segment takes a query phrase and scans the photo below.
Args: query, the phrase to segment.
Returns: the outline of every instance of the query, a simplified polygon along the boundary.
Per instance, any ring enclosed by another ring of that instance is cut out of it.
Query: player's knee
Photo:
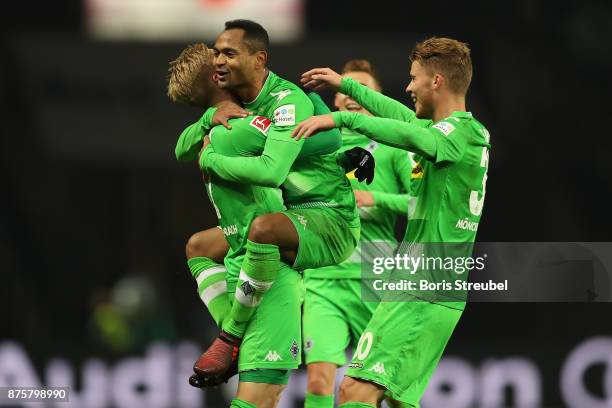
[[[323,377],[317,377],[309,376],[308,381],[307,388],[310,393],[317,395],[329,395],[333,393],[334,382],[327,378]]]
[[[360,387],[362,383],[350,377],[344,377],[344,378],[339,388],[339,403],[342,404],[346,402],[358,402],[362,400],[361,392]]]
[[[253,220],[250,229],[248,239],[254,242],[264,244],[277,244],[276,240],[277,242],[274,226],[272,221],[269,217],[263,216],[259,216]]]
[[[335,366],[330,367],[318,365],[320,363],[313,363],[308,366],[308,379],[307,386],[308,392],[318,395],[329,395],[334,392],[335,378]]]
[[[185,252],[186,250],[186,256],[188,260],[195,257],[199,257],[206,256],[205,251],[205,246],[200,238],[199,234],[196,233],[191,236],[187,242]]]

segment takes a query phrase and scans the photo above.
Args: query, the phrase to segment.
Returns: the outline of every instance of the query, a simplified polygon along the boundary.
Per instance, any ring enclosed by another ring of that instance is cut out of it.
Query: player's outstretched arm
[[[400,102],[381,93],[369,87],[365,86],[351,78],[346,77],[340,82],[339,92],[348,95],[375,116],[399,120],[410,123],[413,123],[420,120],[416,118],[415,112]],[[426,124],[430,121],[424,121]]]
[[[365,108],[375,116],[383,117],[400,120],[407,122],[413,122],[416,118],[415,112],[410,109],[401,103],[357,82],[350,78],[343,77],[329,68],[314,68],[302,74],[301,82],[306,88],[317,90],[328,89],[348,95]]]
[[[332,117],[336,127],[346,127],[364,135],[371,139],[393,147],[414,152],[424,157],[429,160],[435,159],[437,151],[437,139],[429,129],[412,124],[392,119],[373,117],[350,112],[339,112],[332,113]]]
[[[431,129],[392,119],[373,117],[356,113],[343,111],[338,111],[327,115],[314,116],[297,125],[292,134],[293,138],[307,138],[321,130],[325,130],[335,127],[346,127],[389,146],[411,151],[431,160],[451,162],[456,161],[463,153],[465,146],[464,140],[457,138],[446,138]],[[442,157],[436,157],[439,145],[443,147]]]

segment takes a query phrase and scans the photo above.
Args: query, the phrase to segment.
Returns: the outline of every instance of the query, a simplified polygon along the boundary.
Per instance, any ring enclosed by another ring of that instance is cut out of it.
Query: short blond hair
[[[410,56],[411,61],[417,61],[425,68],[431,70],[436,70],[443,74],[448,80],[448,85],[450,90],[458,94],[466,94],[472,78],[472,63],[468,44],[449,38],[432,37],[416,44],[416,45]]]
[[[193,88],[198,76],[204,67],[212,65],[211,51],[204,43],[196,43],[185,48],[177,58],[169,63],[168,76],[168,83],[167,96],[174,102],[179,102],[188,103],[192,102],[193,92]]]

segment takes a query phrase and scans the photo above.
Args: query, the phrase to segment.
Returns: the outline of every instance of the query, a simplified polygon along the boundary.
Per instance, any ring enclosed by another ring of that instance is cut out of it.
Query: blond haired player
[[[410,83],[406,90],[415,102],[415,111],[329,69],[313,69],[303,74],[302,82],[308,87],[317,89],[327,86],[350,96],[378,118],[350,112],[337,112],[308,119],[297,126],[293,133],[295,137],[308,137],[319,130],[337,127],[347,127],[385,144],[414,152],[421,178],[411,186],[411,207],[404,245],[425,248],[428,243],[468,243],[470,255],[483,208],[489,155],[489,131],[466,110],[465,98],[472,76],[472,64],[468,45],[454,39],[433,37],[417,44],[411,55]],[[375,407],[385,395],[416,407],[465,306],[465,297],[447,301],[422,299],[417,292],[409,292],[400,300],[380,302],[362,335],[351,363],[340,388],[340,407]]]

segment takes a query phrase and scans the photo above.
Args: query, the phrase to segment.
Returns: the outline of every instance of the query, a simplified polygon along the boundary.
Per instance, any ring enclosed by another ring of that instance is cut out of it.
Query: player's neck
[[[256,73],[254,80],[250,81],[243,89],[238,90],[238,95],[243,102],[244,103],[249,103],[254,102],[260,93],[262,89],[269,74],[268,68]]]
[[[230,101],[232,101],[240,105],[240,102],[238,98],[229,92],[221,89],[217,89],[219,90],[212,95],[211,94],[210,105],[210,106],[215,107],[219,104],[223,102]]]
[[[436,122],[452,115],[452,113],[458,111],[462,112],[466,111],[465,97],[453,94],[449,94],[439,100],[435,107],[433,117],[433,121]]]

